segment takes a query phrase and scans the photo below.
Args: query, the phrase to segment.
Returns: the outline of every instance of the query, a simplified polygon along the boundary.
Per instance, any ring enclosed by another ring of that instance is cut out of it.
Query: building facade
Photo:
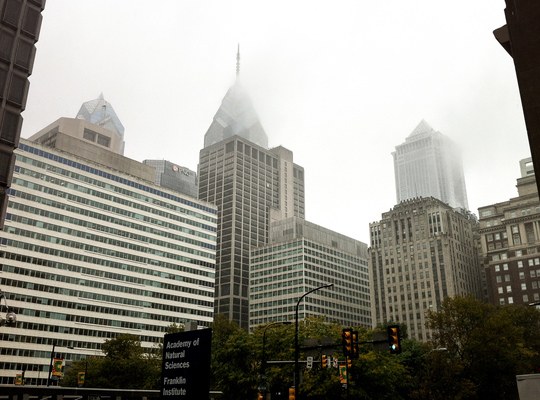
[[[297,300],[305,293],[324,284],[333,284],[333,287],[315,292],[304,298],[299,307],[299,318],[304,319],[309,316],[324,316],[327,320],[339,323],[345,326],[358,326],[371,327],[371,309],[367,252],[367,245],[363,243],[296,217],[292,217],[271,223],[270,244],[252,249],[250,255],[250,329],[276,321],[294,321]]]
[[[382,214],[382,220],[370,224],[369,270],[372,293],[372,317],[374,326],[391,322],[405,324],[410,337],[425,341],[431,337],[425,325],[427,311],[436,311],[445,298],[462,295],[471,295],[482,298],[482,273],[477,251],[477,237],[478,223],[472,214],[459,212],[435,198],[418,198],[402,202],[389,211]]]
[[[14,149],[18,146],[23,119],[21,115],[25,108],[29,87],[29,82],[28,78],[32,72],[36,50],[35,44],[39,37],[45,0],[0,0],[0,230],[2,229],[8,202],[8,196],[7,191],[10,186],[15,160]]]
[[[196,198],[198,197],[198,189],[197,176],[196,172],[168,161],[164,160],[143,160],[143,164],[151,166],[155,168],[155,177],[154,182],[159,186],[177,191]]]
[[[265,149],[239,136],[235,136],[202,149],[200,153],[199,170],[199,199],[218,205],[218,221],[216,267],[216,295],[215,312],[226,316],[247,330],[249,323],[249,252],[251,248],[267,244],[269,239],[269,230],[270,221],[292,216],[304,217],[304,169],[293,162],[292,152],[280,147],[273,149]]]
[[[403,201],[419,197],[434,197],[448,204],[453,208],[460,208],[468,210],[468,203],[462,163],[460,152],[453,142],[422,120],[419,124],[407,138],[405,142],[397,146],[393,153],[397,202],[399,203]]]
[[[3,327],[0,332],[0,383],[13,383],[13,378],[24,369],[27,384],[46,384],[52,347],[68,361],[98,354],[103,342],[121,333],[137,334],[146,349],[155,346],[171,324],[195,323],[206,327],[213,321],[217,211],[215,206],[157,186],[153,182],[153,174],[147,175],[149,167],[112,152],[100,156],[113,164],[103,164],[54,148],[22,139],[17,154],[4,232],[0,239],[0,287],[17,315],[17,327]]]
[[[509,200],[479,208],[482,253],[486,275],[489,298],[492,303],[497,305],[514,304],[527,304],[540,301],[540,206],[535,175],[530,173],[530,158],[520,161],[520,168],[523,175],[517,181],[518,196]]]

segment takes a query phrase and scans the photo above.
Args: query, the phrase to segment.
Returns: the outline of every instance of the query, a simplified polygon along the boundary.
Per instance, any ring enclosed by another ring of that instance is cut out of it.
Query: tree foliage
[[[498,307],[467,297],[445,299],[439,312],[430,312],[428,325],[434,332],[434,342],[436,346],[448,348],[445,363],[449,368],[444,370],[445,375],[451,373],[452,377],[442,376],[457,383],[467,389],[461,398],[482,399],[517,399],[516,374],[534,373],[540,364],[540,339],[537,334],[540,327],[540,313],[532,307],[514,305]]]
[[[428,327],[433,333],[432,343],[424,343],[406,338],[402,329],[402,353],[397,355],[390,355],[386,341],[386,326],[380,326],[373,330],[358,327],[360,343],[360,357],[353,361],[349,374],[350,381],[347,390],[340,384],[338,368],[321,369],[320,361],[322,353],[344,361],[341,344],[342,326],[326,321],[322,318],[309,318],[299,323],[301,382],[296,399],[325,400],[353,399],[357,400],[384,399],[438,400],[517,399],[516,374],[536,373],[540,364],[540,313],[534,308],[523,306],[507,306],[497,307],[469,298],[445,299],[438,312],[428,312]],[[291,324],[271,323],[248,333],[222,315],[216,315],[213,325],[211,367],[211,389],[223,392],[222,400],[255,400],[258,390],[269,390],[273,400],[287,399],[288,388],[293,386],[295,325]],[[145,352],[135,336],[121,335],[103,344],[104,357],[92,357],[73,364],[62,381],[63,386],[76,386],[77,372],[87,370],[87,387],[159,388],[162,346],[157,346],[152,352]],[[313,367],[307,368],[306,357],[313,357]],[[183,327],[171,326],[168,333],[180,331]],[[263,358],[271,362],[263,364]]]

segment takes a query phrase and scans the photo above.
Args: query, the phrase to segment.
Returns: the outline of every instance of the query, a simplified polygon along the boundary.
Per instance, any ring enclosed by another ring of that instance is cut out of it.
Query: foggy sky
[[[60,117],[74,117],[82,103],[104,94],[125,126],[126,156],[136,160],[165,159],[196,171],[204,136],[228,88],[234,83],[237,43],[241,51],[241,80],[250,95],[272,147],[282,145],[294,152],[294,161],[306,169],[306,219],[369,244],[368,226],[396,204],[392,152],[411,132],[422,119],[457,143],[462,150],[469,205],[474,214],[479,207],[518,196],[515,186],[519,173],[519,160],[530,155],[512,59],[494,39],[492,31],[504,24],[504,0],[407,1],[389,0],[384,2],[352,1],[155,0],[151,2],[139,0],[51,0],[46,3],[21,136],[28,137]]]

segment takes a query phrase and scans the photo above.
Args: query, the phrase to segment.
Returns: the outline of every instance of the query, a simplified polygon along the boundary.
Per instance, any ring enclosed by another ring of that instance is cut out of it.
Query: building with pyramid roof
[[[293,152],[281,146],[268,150],[268,139],[245,91],[241,86],[237,79],[225,96],[205,136],[204,147],[200,152],[199,163],[199,199],[215,204],[218,208],[218,219],[216,265],[215,312],[225,315],[245,329],[249,327],[249,309],[250,249],[269,243],[269,222],[295,216],[305,218],[304,197],[304,169],[293,162]]]
[[[91,160],[100,162],[95,158],[114,157],[110,152],[123,157],[125,144],[124,139],[124,128],[111,105],[100,95],[97,99],[85,102],[81,107],[75,118],[61,117],[29,138],[32,141],[41,143],[50,147],[54,147],[65,151],[69,151]]]
[[[264,148],[268,148],[268,138],[261,124],[246,90],[241,86],[239,78],[227,92],[223,99],[220,107],[216,113],[204,139],[204,146],[206,147],[236,135],[256,144]]]
[[[397,203],[419,197],[434,197],[453,207],[468,210],[468,203],[463,168],[460,151],[450,139],[432,128],[426,121],[422,120],[406,139],[404,143],[398,145],[393,153]]]

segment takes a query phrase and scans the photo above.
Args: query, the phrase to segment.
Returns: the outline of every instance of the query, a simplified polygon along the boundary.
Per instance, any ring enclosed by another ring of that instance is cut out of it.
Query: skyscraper
[[[251,248],[268,243],[268,232],[270,221],[292,216],[304,217],[304,169],[293,162],[293,153],[282,147],[267,149],[267,138],[248,97],[237,79],[232,88],[228,91],[205,136],[205,147],[200,151],[199,166],[199,199],[218,205],[218,242],[216,260],[216,292],[215,313],[224,314],[244,328],[248,329],[249,319],[249,252]]]
[[[428,340],[431,336],[425,325],[427,311],[436,311],[445,298],[461,295],[471,295],[482,298],[482,273],[477,250],[477,222],[472,214],[455,210],[436,198],[418,198],[401,202],[388,212],[382,213],[382,220],[370,224],[370,237],[369,262],[372,297],[372,317],[374,326],[392,321],[406,324],[408,335],[419,340]]]
[[[18,146],[23,119],[21,115],[25,108],[29,87],[29,82],[28,78],[32,72],[36,50],[35,44],[38,39],[41,26],[42,17],[41,13],[45,5],[45,0],[0,0],[0,231],[2,227],[8,202],[7,192],[11,182],[15,160],[14,149]]]
[[[393,153],[397,202],[419,197],[434,197],[448,204],[453,208],[462,208],[468,211],[468,204],[462,163],[459,150],[451,140],[429,126],[423,119],[402,144],[398,145]]]

